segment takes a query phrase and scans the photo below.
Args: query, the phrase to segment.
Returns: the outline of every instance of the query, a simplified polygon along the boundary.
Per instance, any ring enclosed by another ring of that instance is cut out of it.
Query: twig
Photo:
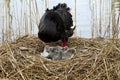
[[[45,65],[41,59],[40,60],[41,62],[46,71],[50,70],[45,66]]]
[[[109,80],[110,80],[109,77],[107,66],[106,61],[103,57],[103,60],[106,72],[107,78]]]
[[[68,72],[68,74],[73,70],[74,66],[75,65],[73,65]]]

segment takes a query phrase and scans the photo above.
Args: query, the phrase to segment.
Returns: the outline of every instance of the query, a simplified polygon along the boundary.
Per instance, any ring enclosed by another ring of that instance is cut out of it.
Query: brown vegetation
[[[120,78],[120,41],[119,39],[113,40],[115,41],[108,39],[101,39],[99,38],[95,39],[71,38],[69,41],[68,46],[71,47],[76,47],[77,51],[76,55],[71,59],[56,61],[52,61],[52,60],[41,57],[40,54],[42,52],[45,45],[44,43],[40,41],[37,37],[33,36],[23,36],[12,42],[8,42],[3,45],[2,46],[0,49],[0,77],[1,79],[20,80],[119,80]],[[59,41],[55,43],[51,43],[48,45],[60,45],[60,43]]]

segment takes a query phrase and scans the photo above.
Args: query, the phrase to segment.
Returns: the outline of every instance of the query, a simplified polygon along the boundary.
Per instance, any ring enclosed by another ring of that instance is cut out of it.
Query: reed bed
[[[70,38],[68,44],[69,47],[76,47],[77,52],[73,58],[64,60],[55,61],[45,58],[41,57],[40,54],[43,51],[44,47],[46,44],[41,41],[35,36],[30,36],[26,35],[26,36],[21,37],[12,42],[7,42],[1,46],[0,51],[0,79],[7,80],[119,80],[120,78],[120,40],[118,39],[113,40],[111,39],[95,38],[97,39],[78,38]],[[46,43],[53,46],[58,45],[60,45],[60,41],[53,43]]]
[[[10,41],[21,36],[21,35],[36,34],[37,34],[38,30],[38,26],[40,22],[40,19],[44,13],[46,9],[47,8],[52,9],[50,8],[52,4],[53,2],[54,4],[54,0],[50,1],[51,0],[25,0],[27,1],[19,0],[2,0],[0,1],[1,15],[0,14],[1,23],[0,38],[0,42],[3,42],[7,40],[11,40]],[[90,37],[95,38],[95,37],[114,38],[118,38],[120,37],[119,34],[120,31],[119,26],[119,15],[120,9],[119,4],[120,6],[120,1],[118,0],[105,0],[107,1],[101,0],[89,0],[89,4],[88,6],[90,9],[90,11],[84,10],[81,9],[83,8],[79,8],[82,2],[81,2],[78,0],[74,0],[71,7],[71,11],[73,18],[73,24],[77,26],[74,34],[75,38],[77,36],[82,37],[87,32],[81,29],[86,26],[82,26],[87,24],[91,34]],[[90,13],[90,15],[86,14],[84,16],[84,17],[89,16],[91,16],[91,18],[89,21],[82,21],[85,19],[82,17],[79,16],[83,14],[85,14],[84,13],[80,13],[85,11],[86,11],[87,11],[87,13]],[[63,2],[68,2],[65,0],[63,0]],[[88,22],[91,23],[88,26],[88,23]],[[70,4],[68,3],[67,3],[68,5]],[[84,23],[83,22],[87,22],[85,23]],[[84,2],[83,3],[84,5]],[[57,6],[57,3],[56,4]],[[83,7],[84,9],[84,6]]]

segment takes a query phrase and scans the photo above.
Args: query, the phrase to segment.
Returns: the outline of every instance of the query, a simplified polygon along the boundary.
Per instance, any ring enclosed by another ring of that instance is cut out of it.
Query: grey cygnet
[[[61,46],[52,47],[47,45],[47,47],[46,45],[42,54],[41,52],[41,56],[54,60],[68,59],[73,58],[74,54],[76,53],[76,49],[73,48],[69,48],[67,47],[63,49]]]
[[[76,53],[76,49],[72,48],[70,48],[66,50],[62,53],[62,59],[68,59],[73,58],[74,54]]]
[[[47,47],[46,45],[42,54],[41,52],[41,56],[54,60],[61,60],[62,58],[62,54],[63,50],[62,52],[62,47],[58,46],[54,47],[51,47],[47,45]]]

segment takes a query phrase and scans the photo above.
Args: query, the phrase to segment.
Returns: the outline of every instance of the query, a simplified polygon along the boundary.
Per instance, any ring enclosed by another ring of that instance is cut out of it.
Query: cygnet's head
[[[50,53],[48,57],[46,58],[49,58],[53,60],[58,60],[62,59],[62,49],[61,51],[62,47],[58,46],[55,47],[51,47],[49,53]]]
[[[44,47],[44,50],[41,54],[42,57],[48,57],[50,49],[49,47],[51,47],[47,45],[47,46]]]
[[[62,59],[62,49],[61,51],[62,47],[59,46],[53,47],[47,45],[47,47],[46,45],[42,54],[41,52],[41,56],[46,57],[53,60],[58,60]]]
[[[69,48],[71,49],[66,49],[68,50],[64,51],[62,55],[62,59],[69,59],[73,58],[76,52],[76,49],[72,48]]]

